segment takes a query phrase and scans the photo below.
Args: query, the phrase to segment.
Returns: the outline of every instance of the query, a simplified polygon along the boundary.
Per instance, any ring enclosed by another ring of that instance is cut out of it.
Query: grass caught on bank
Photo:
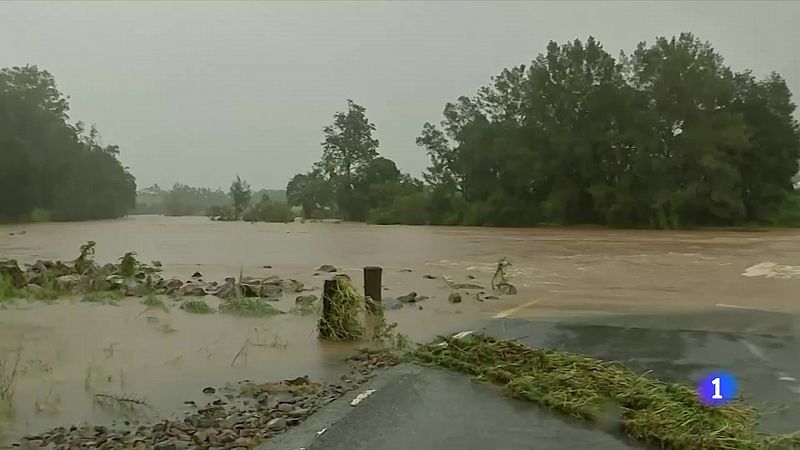
[[[118,305],[117,301],[124,298],[124,292],[120,291],[94,291],[83,295],[81,298],[81,302],[102,304],[116,306]]]
[[[259,317],[282,314],[283,312],[272,306],[267,301],[260,298],[251,298],[240,296],[236,296],[225,300],[220,304],[219,309],[222,312],[242,316],[255,317]]]
[[[356,340],[365,337],[366,331],[362,323],[362,318],[365,312],[363,296],[353,287],[348,277],[338,275],[335,279],[336,285],[330,299],[330,311],[324,311],[318,323],[318,330],[320,339],[333,341]]]
[[[204,300],[198,299],[189,299],[182,302],[180,308],[187,312],[191,313],[200,314],[207,314],[215,312]]]
[[[25,297],[21,290],[15,287],[12,278],[4,274],[0,273],[0,301],[7,300]]]
[[[146,306],[148,310],[155,309],[159,309],[165,312],[169,312],[168,308],[162,299],[150,292],[141,303]]]
[[[458,370],[473,375],[482,380],[504,385],[505,392],[513,397],[534,402],[573,417],[597,422],[616,423],[624,434],[642,441],[673,449],[731,449],[795,448],[800,442],[791,437],[765,439],[756,433],[757,411],[739,401],[717,407],[706,407],[699,402],[694,391],[687,386],[667,383],[636,373],[620,363],[602,361],[577,354],[552,350],[532,348],[513,341],[500,341],[478,335],[472,335],[461,339],[451,338],[439,343],[420,347],[414,354],[415,359],[423,363]]]

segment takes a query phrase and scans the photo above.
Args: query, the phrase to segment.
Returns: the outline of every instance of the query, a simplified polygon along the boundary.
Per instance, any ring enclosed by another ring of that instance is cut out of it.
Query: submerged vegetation
[[[242,220],[250,222],[280,222],[285,223],[293,221],[294,215],[289,206],[286,202],[273,201],[267,192],[262,192],[260,199],[257,203],[251,204],[253,193],[249,184],[238,176],[231,184],[229,192],[231,204],[227,205],[216,205],[210,208],[207,215],[213,220],[224,221],[233,221]]]
[[[190,313],[203,314],[213,313],[214,309],[209,306],[205,301],[198,299],[188,299],[183,301],[182,302],[180,308],[185,311]]]
[[[219,307],[220,312],[249,317],[261,317],[280,314],[283,314],[283,312],[274,307],[266,300],[259,298],[246,297],[237,295],[230,298],[223,300]]]

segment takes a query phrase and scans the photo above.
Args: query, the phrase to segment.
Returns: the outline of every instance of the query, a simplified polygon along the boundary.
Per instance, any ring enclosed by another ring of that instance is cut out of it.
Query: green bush
[[[779,213],[775,224],[781,226],[796,227],[800,227],[800,191],[794,191],[787,195],[785,199],[781,205]]]
[[[423,192],[412,192],[414,193],[396,196],[393,202],[371,210],[369,214],[370,222],[381,225],[396,224],[419,225],[427,224],[426,198]]]
[[[294,215],[290,207],[285,203],[280,203],[262,199],[259,203],[252,208],[246,211],[243,215],[243,220],[254,222],[280,222],[285,223],[294,221]]]

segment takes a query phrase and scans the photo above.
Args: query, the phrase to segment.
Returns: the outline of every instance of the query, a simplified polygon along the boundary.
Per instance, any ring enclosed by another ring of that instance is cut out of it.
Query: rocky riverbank
[[[181,417],[166,418],[155,423],[139,424],[127,421],[106,427],[83,424],[55,428],[43,433],[27,436],[7,448],[68,450],[82,448],[105,449],[146,449],[169,450],[192,449],[249,449],[297,425],[325,405],[354,390],[375,376],[376,372],[394,365],[397,361],[381,353],[377,354],[364,351],[349,360],[347,369],[337,380],[319,384],[304,377],[276,382],[258,382],[247,380],[221,387],[207,387],[202,391],[209,399],[204,405],[187,402],[191,409]],[[125,403],[130,400],[108,398],[102,401]],[[126,407],[146,407],[145,404],[131,404]]]

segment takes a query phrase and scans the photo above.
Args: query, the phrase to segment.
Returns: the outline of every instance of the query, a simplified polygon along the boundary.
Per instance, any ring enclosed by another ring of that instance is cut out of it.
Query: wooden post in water
[[[364,280],[364,295],[370,299],[366,303],[367,310],[373,314],[379,311],[382,300],[381,294],[382,292],[382,268],[379,266],[367,266],[363,268]]]
[[[322,297],[323,306],[322,317],[318,329],[320,339],[330,339],[333,335],[332,331],[330,328],[332,307],[331,303],[337,287],[337,283],[335,279],[324,280],[323,294]]]

